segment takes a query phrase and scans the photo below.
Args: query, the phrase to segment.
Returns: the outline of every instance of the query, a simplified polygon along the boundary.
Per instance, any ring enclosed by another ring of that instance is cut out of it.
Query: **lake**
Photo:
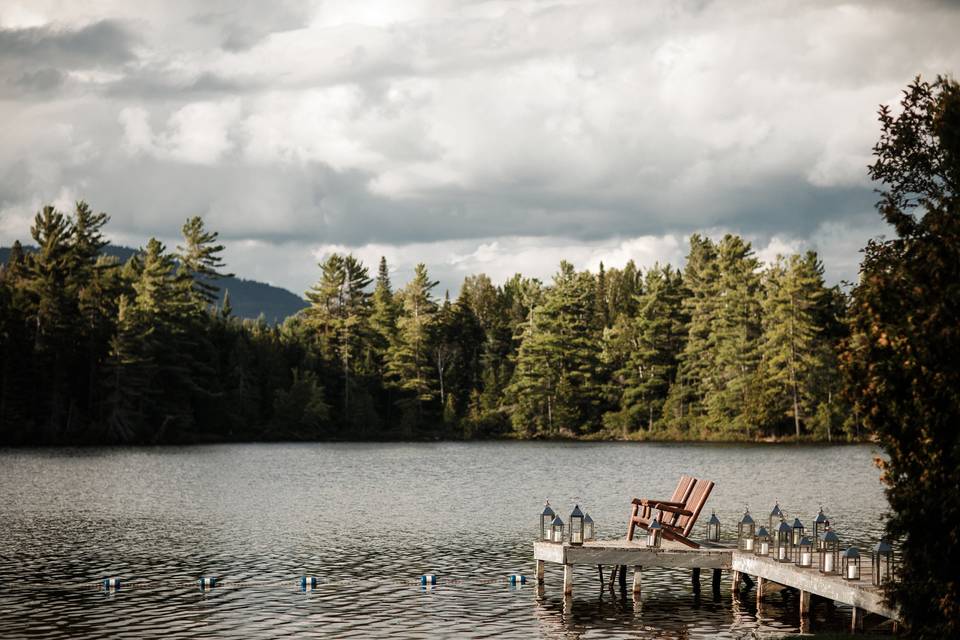
[[[819,505],[824,506],[843,542],[872,547],[879,536],[886,504],[872,446],[728,445],[623,443],[486,442],[482,443],[322,444],[246,444],[181,447],[0,450],[0,636],[41,637],[354,637],[733,638],[798,630],[797,603],[774,594],[758,616],[752,596],[734,604],[726,572],[719,601],[712,598],[709,571],[704,571],[702,595],[693,595],[689,571],[647,569],[641,601],[602,590],[595,571],[577,568],[573,602],[564,605],[560,567],[548,565],[543,597],[534,586],[510,588],[505,580],[510,573],[533,576],[532,543],[544,499],[548,498],[566,520],[576,501],[597,521],[599,538],[624,537],[631,497],[669,497],[681,472],[712,479],[718,483],[696,528],[699,536],[712,509],[722,521],[724,536],[732,538],[745,505],[763,523],[777,499],[791,521],[797,515],[810,530]],[[849,608],[815,608],[815,631],[843,630],[849,622]],[[131,585],[108,594],[96,582],[115,575]],[[195,581],[201,576],[218,576],[226,585],[202,592]],[[304,574],[321,578],[317,590],[302,593],[296,581]],[[424,572],[438,575],[439,586],[425,591],[414,582]]]

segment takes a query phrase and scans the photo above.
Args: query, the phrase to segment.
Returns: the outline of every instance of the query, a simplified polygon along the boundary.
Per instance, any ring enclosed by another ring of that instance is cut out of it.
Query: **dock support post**
[[[693,591],[695,594],[699,594],[701,588],[700,579],[701,569],[698,567],[692,569],[692,576],[691,576]]]
[[[626,579],[627,565],[620,565],[619,581],[619,585],[622,592],[626,592]]]
[[[757,601],[758,607],[764,598],[765,584],[767,582],[763,577],[758,576],[756,586],[757,597]]]
[[[573,577],[573,565],[569,564],[564,564],[563,585],[563,593],[565,596],[572,595]]]
[[[800,590],[799,607],[799,611],[801,619],[809,615],[811,606],[811,593],[808,591]]]
[[[722,575],[722,570],[715,568],[712,574],[712,589],[715,593],[719,592]]]
[[[544,571],[545,561],[541,560],[536,560],[536,578],[537,584],[544,584]]]
[[[642,566],[636,565],[633,569],[633,575],[632,592],[634,596],[638,596],[641,592],[641,582]]]
[[[736,595],[739,590],[740,586],[741,578],[741,572],[734,570],[732,574],[732,592]]]
[[[866,612],[858,607],[853,607],[851,623],[851,633],[855,633],[863,630],[864,625],[863,623]]]

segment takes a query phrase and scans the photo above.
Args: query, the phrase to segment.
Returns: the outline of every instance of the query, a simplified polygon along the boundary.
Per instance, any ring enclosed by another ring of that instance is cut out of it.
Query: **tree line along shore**
[[[26,251],[16,242],[0,272],[0,441],[6,444],[145,443],[247,440],[550,438],[692,440],[859,439],[858,417],[842,394],[838,360],[847,342],[846,297],[838,287],[826,287],[816,253],[779,257],[773,264],[762,265],[746,240],[730,234],[717,241],[693,234],[684,268],[656,265],[643,272],[631,261],[623,269],[580,271],[563,261],[550,283],[518,274],[499,286],[483,274],[466,277],[456,300],[440,296],[423,263],[403,287],[394,288],[385,258],[374,273],[353,255],[330,254],[319,266],[318,282],[305,294],[311,306],[278,325],[232,317],[228,294],[217,304],[217,280],[224,275],[218,236],[197,216],[184,223],[182,244],[171,250],[153,238],[125,263],[102,254],[107,217],[80,201],[70,215],[45,206],[29,229],[37,250]]]

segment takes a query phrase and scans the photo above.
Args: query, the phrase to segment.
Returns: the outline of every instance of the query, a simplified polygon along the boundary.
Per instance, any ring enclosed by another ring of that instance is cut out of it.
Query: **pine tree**
[[[213,305],[218,297],[219,287],[214,284],[217,279],[234,275],[219,271],[225,265],[220,254],[224,249],[223,245],[218,244],[218,232],[206,230],[202,218],[195,216],[187,220],[181,229],[184,244],[177,246],[177,259],[181,266],[189,277],[195,299],[203,306]]]
[[[146,435],[149,404],[156,400],[158,393],[155,383],[157,370],[153,355],[161,347],[156,343],[155,330],[126,295],[122,293],[118,302],[118,314],[115,333],[110,340],[103,384],[106,391],[103,420],[103,437],[106,442],[125,443],[139,441]]]
[[[763,307],[762,372],[760,379],[764,387],[764,404],[777,420],[788,414],[792,417],[796,436],[801,436],[801,425],[811,418],[816,408],[815,384],[817,375],[824,366],[825,351],[819,336],[818,313],[824,294],[822,267],[815,253],[809,252],[803,257],[792,255],[786,261],[779,259],[765,273],[765,295]]]
[[[42,381],[34,391],[34,414],[43,430],[42,440],[54,441],[60,437],[63,427],[68,421],[67,408],[69,404],[68,365],[74,357],[74,344],[80,322],[76,301],[75,281],[71,278],[72,252],[72,229],[69,219],[51,206],[46,206],[36,215],[30,232],[39,249],[29,257],[25,287],[29,294],[28,320],[33,328],[34,362],[37,382]]]
[[[414,278],[407,284],[401,295],[402,311],[398,320],[397,341],[391,346],[388,357],[388,373],[393,385],[405,393],[416,408],[416,422],[422,425],[424,417],[424,404],[432,402],[436,395],[431,365],[432,333],[437,311],[437,303],[432,299],[431,290],[439,283],[430,280],[425,265],[421,263],[415,267]]]
[[[570,263],[563,261],[542,303],[532,310],[530,319],[524,327],[515,370],[509,391],[516,404],[512,418],[515,428],[522,432],[532,429],[553,434],[564,428],[578,434],[588,432],[597,428],[603,407],[600,350],[600,332],[595,320],[595,281],[589,273],[577,274]]]
[[[343,418],[350,421],[350,392],[353,375],[362,360],[361,356],[370,340],[370,295],[366,290],[371,282],[366,268],[352,255],[342,256],[334,253],[320,265],[322,272],[321,280],[306,294],[311,306],[307,311],[306,316],[311,325],[316,328],[322,353],[325,358],[338,363],[343,386]]]
[[[599,264],[598,273],[596,277],[596,289],[595,293],[596,321],[598,327],[602,330],[610,326],[610,311],[608,291],[608,276],[602,261]]]
[[[233,314],[233,309],[231,301],[230,296],[229,290],[225,290],[221,306],[220,313],[220,317],[225,321],[229,320]]]
[[[761,323],[759,264],[749,244],[738,236],[726,235],[718,246],[719,280],[718,284],[719,302],[716,319],[711,328],[711,339],[714,345],[712,364],[714,371],[707,384],[707,395],[705,401],[707,413],[703,426],[711,432],[727,432],[740,436],[747,434],[755,425],[747,410],[756,404],[754,395],[758,393],[756,373],[760,358],[759,352]]]
[[[683,315],[687,318],[687,336],[683,348],[678,357],[678,370],[676,382],[671,388],[667,403],[668,419],[680,429],[689,429],[705,412],[705,400],[714,375],[715,339],[713,328],[718,316],[719,292],[719,265],[716,245],[708,238],[695,234],[690,237],[690,249],[682,278],[684,285],[682,304]]]
[[[615,368],[615,386],[621,390],[617,414],[608,414],[607,420],[627,432],[646,422],[647,430],[652,430],[661,417],[669,389],[676,377],[677,357],[680,352],[685,327],[679,317],[681,313],[681,278],[679,272],[658,265],[647,272],[642,294],[637,299],[638,314],[634,319],[621,316],[613,330],[607,332],[607,358]]]

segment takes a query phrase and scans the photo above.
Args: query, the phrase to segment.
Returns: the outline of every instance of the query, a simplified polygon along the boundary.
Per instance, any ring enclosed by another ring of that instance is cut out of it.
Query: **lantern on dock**
[[[540,517],[540,539],[548,541],[552,539],[551,525],[556,514],[549,505],[549,501],[545,501],[545,506]]]
[[[595,537],[595,525],[593,520],[587,512],[584,516],[584,541],[593,541]]]
[[[801,538],[795,553],[796,560],[795,561],[797,566],[803,568],[808,568],[812,567],[813,551],[813,544],[809,538],[805,536]]]
[[[559,515],[556,515],[551,523],[550,532],[550,541],[557,543],[562,543],[563,541],[564,524]]]
[[[818,548],[819,548],[821,537],[824,533],[829,522],[823,511],[822,506],[821,506],[815,520],[814,519],[813,532],[814,540]]]
[[[707,524],[707,529],[706,540],[712,542],[720,542],[720,522],[715,513],[713,512],[710,519]]]
[[[584,515],[577,504],[571,514],[569,519],[570,525],[570,544],[576,546],[582,545],[584,540]]]
[[[659,521],[660,514],[651,521],[648,529],[646,541],[646,546],[650,548],[660,548],[662,540],[662,527]]]
[[[842,563],[841,574],[844,579],[850,581],[859,580],[861,571],[861,563],[859,551],[854,547],[850,547],[843,552],[841,559]]]
[[[793,528],[785,521],[781,521],[778,528],[774,542],[774,557],[779,562],[793,562],[793,546],[792,542]]]
[[[821,573],[830,574],[834,574],[838,572],[840,563],[839,550],[839,538],[835,532],[828,528],[820,538],[819,559],[819,569]]]
[[[778,531],[779,523],[784,520],[784,515],[777,501],[769,516],[769,525],[768,530],[772,532]]]
[[[804,536],[804,527],[802,523],[799,518],[795,518],[792,527],[792,537],[791,542],[794,547],[798,546],[800,541]]]
[[[879,543],[875,546],[872,552],[872,579],[873,585],[879,587],[884,585],[892,580],[894,567],[893,560],[893,549],[891,544],[885,540],[881,539]]]
[[[747,509],[738,525],[738,548],[742,551],[753,551],[754,547],[755,528],[755,524]]]
[[[761,526],[757,531],[753,546],[755,555],[763,557],[770,556],[771,538],[766,528]]]

